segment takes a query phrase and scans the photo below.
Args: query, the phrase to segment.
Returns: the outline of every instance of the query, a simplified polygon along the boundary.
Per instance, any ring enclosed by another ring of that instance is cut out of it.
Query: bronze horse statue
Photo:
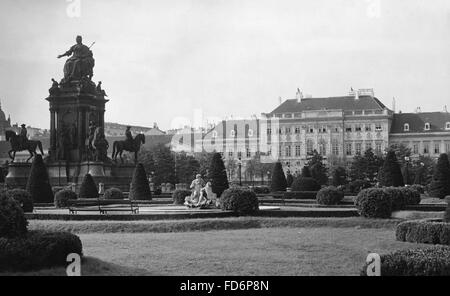
[[[25,145],[22,146],[19,137],[14,131],[8,130],[6,132],[5,130],[6,141],[9,141],[12,149],[8,152],[9,157],[11,158],[14,163],[16,152],[21,151],[28,150],[30,154],[30,157],[25,161],[28,162],[33,156],[37,155],[36,150],[38,147],[42,155],[45,155],[44,154],[41,141],[37,141],[29,140],[26,141]],[[10,154],[13,152],[13,155]]]
[[[128,142],[126,141],[115,141],[113,144],[113,149],[112,158],[115,162],[117,160],[117,156],[119,156],[123,164],[123,160],[122,155],[123,151],[134,152],[135,154],[135,163],[137,163],[138,152],[140,151],[140,146],[145,143],[145,136],[142,134],[138,134],[133,140],[132,147],[128,147],[130,146]]]

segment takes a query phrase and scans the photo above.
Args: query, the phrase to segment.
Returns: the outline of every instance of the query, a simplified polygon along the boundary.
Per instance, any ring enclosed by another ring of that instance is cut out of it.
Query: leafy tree
[[[425,186],[432,182],[433,172],[435,165],[435,160],[428,156],[420,156],[418,160],[414,161],[413,162],[412,168],[411,168],[414,174],[414,184],[417,184]]]
[[[143,165],[144,164],[138,164],[135,169],[133,175],[132,181],[131,182],[130,195],[130,199],[135,200],[151,200],[152,198],[149,183],[147,176],[147,174]]]
[[[447,154],[441,154],[435,167],[432,181],[430,185],[430,192],[429,192],[431,196],[436,197],[443,199],[445,196],[450,195],[450,165],[449,160]]]
[[[167,183],[176,184],[178,180],[177,180],[175,172],[175,156],[170,149],[170,148],[163,144],[159,144],[151,150],[152,154],[152,158],[154,165],[154,170],[153,168],[154,176],[153,181],[156,185],[160,185],[162,183]]]
[[[180,183],[188,183],[188,184],[193,180],[195,179],[195,175],[200,171],[200,164],[196,158],[192,156],[188,155],[184,152],[182,152],[176,155],[176,173],[177,181]]]
[[[208,178],[210,182],[211,180],[212,186],[212,191],[217,194],[219,198],[225,190],[229,188],[229,185],[227,175],[223,161],[220,153],[215,153],[212,158],[208,172]]]
[[[373,183],[377,177],[379,170],[383,163],[383,159],[379,156],[373,153],[373,149],[367,149],[363,155],[356,155],[353,159],[352,163],[351,163],[349,175],[352,180],[368,180]]]
[[[95,183],[93,178],[90,174],[86,174],[83,179],[82,183],[80,187],[79,196],[80,199],[86,199],[90,198],[94,199],[99,197],[99,195],[96,184]]]
[[[314,179],[321,185],[324,185],[328,183],[327,168],[324,164],[323,162],[323,158],[315,149],[313,153],[313,154],[309,161],[308,161],[307,165],[310,169],[311,174]]]
[[[199,173],[203,176],[208,176],[208,171],[212,160],[215,153],[203,152],[199,153],[196,153],[195,156],[200,165],[200,169]]]
[[[347,184],[347,173],[345,168],[343,167],[338,167],[333,171],[332,178],[332,185],[337,187],[338,186]]]
[[[228,175],[228,179],[231,181],[235,178],[237,170],[238,170],[238,164],[235,158],[230,158],[232,157],[228,158],[227,158],[225,163],[226,169]]]
[[[398,161],[394,150],[390,150],[387,154],[386,158],[383,165],[383,168],[381,184],[388,187],[392,186],[395,187],[399,187],[404,186],[403,176],[402,175],[400,165]]]
[[[26,189],[30,194],[34,203],[53,203],[53,192],[50,183],[48,174],[47,169],[44,163],[41,155],[35,155],[31,168],[30,174],[27,181]]]
[[[287,185],[287,183],[285,175],[283,170],[282,165],[280,162],[276,162],[273,168],[272,174],[271,187],[271,191],[273,192],[282,191],[286,191]]]

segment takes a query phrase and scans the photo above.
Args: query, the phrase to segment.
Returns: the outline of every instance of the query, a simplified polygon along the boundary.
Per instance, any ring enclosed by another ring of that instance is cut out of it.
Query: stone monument
[[[46,99],[50,106],[50,146],[49,153],[45,159],[52,186],[59,186],[74,183],[79,186],[85,174],[90,173],[96,182],[104,183],[106,187],[113,185],[127,191],[135,165],[127,164],[114,165],[107,156],[107,151],[109,144],[105,137],[104,128],[105,105],[109,100],[105,99],[107,93],[102,88],[101,81],[96,85],[93,81],[95,61],[91,48],[83,44],[81,36],[76,36],[76,43],[66,52],[57,58],[68,56],[63,69],[64,76],[60,83],[53,79],[49,91],[49,95]],[[6,180],[7,184],[18,187],[25,186],[25,176],[31,165],[11,163],[9,167],[9,172]]]

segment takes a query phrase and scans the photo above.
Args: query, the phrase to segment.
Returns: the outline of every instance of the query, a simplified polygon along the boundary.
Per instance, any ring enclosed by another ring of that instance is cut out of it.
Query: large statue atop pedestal
[[[67,56],[70,58],[66,61],[64,68],[64,77],[60,84],[64,84],[74,80],[78,80],[80,81],[84,79],[92,80],[93,74],[93,69],[95,65],[95,61],[93,57],[93,54],[89,47],[83,44],[81,36],[76,36],[76,44],[71,47],[68,51],[62,54],[57,57],[60,58]]]

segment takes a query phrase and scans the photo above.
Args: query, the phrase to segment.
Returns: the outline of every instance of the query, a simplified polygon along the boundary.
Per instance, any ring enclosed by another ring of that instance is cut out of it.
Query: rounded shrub
[[[116,188],[110,188],[106,190],[103,197],[107,200],[120,200],[124,199],[124,197],[123,193],[120,189]]]
[[[418,184],[414,184],[409,187],[409,188],[417,190],[420,194],[425,194],[425,186]]]
[[[400,241],[418,243],[439,244],[446,245],[450,245],[450,224],[443,222],[440,220],[424,219],[426,220],[416,220],[403,222],[397,225],[396,230],[396,239]]]
[[[392,201],[388,194],[386,193],[384,189],[377,188],[363,189],[358,195],[355,200],[355,205],[360,215],[367,218],[390,218],[392,213]]]
[[[80,187],[79,196],[80,199],[91,199],[98,198],[99,196],[98,190],[96,185],[91,175],[90,174],[86,174],[83,179],[82,183]]]
[[[381,256],[381,275],[384,276],[450,276],[450,248],[446,246],[434,246],[426,249],[419,249],[401,250]],[[365,264],[361,272],[362,277],[367,275],[368,264]]]
[[[175,190],[172,195],[173,203],[176,205],[183,205],[186,197],[191,195],[191,191],[189,190]]]
[[[19,189],[15,189],[7,191],[7,194],[13,199],[17,201],[20,205],[24,213],[32,213],[34,207],[32,198],[29,192],[25,190]]]
[[[259,203],[258,199],[253,191],[247,190],[237,189],[232,188],[225,190],[220,198],[220,205],[222,210],[229,210],[241,214],[251,214],[259,210]]]
[[[339,190],[335,187],[334,186],[331,186],[323,188],[317,193],[316,199],[319,205],[336,205],[340,203],[343,200],[344,196],[344,192]]]
[[[70,206],[70,200],[76,200],[77,198],[77,194],[71,190],[67,189],[63,189],[63,190],[58,191],[55,196],[54,204],[56,208],[65,208]]]
[[[420,204],[421,200],[421,197],[420,192],[413,188],[409,187],[402,187],[401,190],[405,200],[406,205],[416,205]]]
[[[149,182],[147,176],[145,169],[143,165],[144,164],[139,163],[136,167],[134,171],[132,180],[131,185],[129,199],[132,200],[150,200],[152,199]]]
[[[371,187],[371,183],[369,182],[370,181],[357,179],[349,183],[349,189],[352,194],[358,194],[361,190],[366,189]]]
[[[19,203],[8,195],[5,191],[0,194],[0,237],[11,238],[22,236],[27,233],[27,227],[28,223],[24,215],[24,213]]]
[[[392,202],[392,211],[399,211],[404,209],[407,204],[406,201],[405,197],[403,193],[402,188],[398,187],[385,187],[383,189],[387,195],[388,195]]]
[[[0,271],[3,272],[21,272],[38,270],[46,268],[61,266],[68,266],[66,261],[68,254],[75,253],[82,256],[82,244],[78,236],[70,233],[62,232],[30,231],[24,236],[13,238],[0,238]]]
[[[295,179],[292,185],[292,191],[317,191],[321,189],[321,187],[315,179],[311,177],[301,177],[303,176],[295,178]]]

